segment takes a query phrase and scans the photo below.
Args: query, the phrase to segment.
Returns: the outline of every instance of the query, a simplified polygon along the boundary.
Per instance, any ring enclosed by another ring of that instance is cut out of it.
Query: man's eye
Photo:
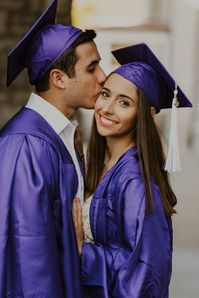
[[[93,73],[95,71],[95,67],[90,67],[89,69],[88,67],[88,72]]]

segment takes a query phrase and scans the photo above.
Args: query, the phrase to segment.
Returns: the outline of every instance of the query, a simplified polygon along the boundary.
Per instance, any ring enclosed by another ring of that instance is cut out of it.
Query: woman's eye
[[[128,107],[130,105],[128,101],[126,100],[121,100],[119,101],[120,105],[121,105],[125,107]]]
[[[109,96],[108,92],[102,90],[101,93],[102,96],[105,97],[109,97]]]

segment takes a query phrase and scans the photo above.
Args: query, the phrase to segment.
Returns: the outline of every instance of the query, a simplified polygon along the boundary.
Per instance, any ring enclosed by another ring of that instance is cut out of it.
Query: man
[[[30,83],[35,86],[36,93],[32,93],[26,106],[5,125],[0,134],[0,158],[1,162],[0,177],[0,298],[8,297],[77,298],[82,297],[81,281],[77,246],[71,212],[72,200],[76,195],[83,201],[83,182],[81,161],[74,147],[74,135],[77,124],[74,118],[75,113],[79,107],[88,108],[93,108],[95,100],[101,89],[105,76],[99,65],[100,57],[94,42],[95,32],[91,30],[84,32],[77,28],[54,23],[57,1],[55,0],[12,52],[8,55],[8,77],[7,84],[9,85],[24,68],[28,69]]]

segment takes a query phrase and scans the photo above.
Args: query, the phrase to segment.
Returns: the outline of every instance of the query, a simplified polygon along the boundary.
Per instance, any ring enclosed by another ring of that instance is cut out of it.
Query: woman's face
[[[133,127],[135,126],[136,117],[137,113],[137,108],[138,96],[137,87],[132,83],[121,76],[117,74],[111,74],[107,79],[97,100],[95,104],[95,116],[97,127],[99,134],[105,137],[120,137],[128,135],[131,135]]]

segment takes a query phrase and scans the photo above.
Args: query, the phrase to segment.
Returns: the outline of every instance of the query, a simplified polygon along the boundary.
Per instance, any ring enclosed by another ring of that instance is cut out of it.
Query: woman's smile
[[[116,124],[116,122],[107,118],[102,115],[99,114],[100,121],[102,125],[109,126],[114,126],[112,125]]]

